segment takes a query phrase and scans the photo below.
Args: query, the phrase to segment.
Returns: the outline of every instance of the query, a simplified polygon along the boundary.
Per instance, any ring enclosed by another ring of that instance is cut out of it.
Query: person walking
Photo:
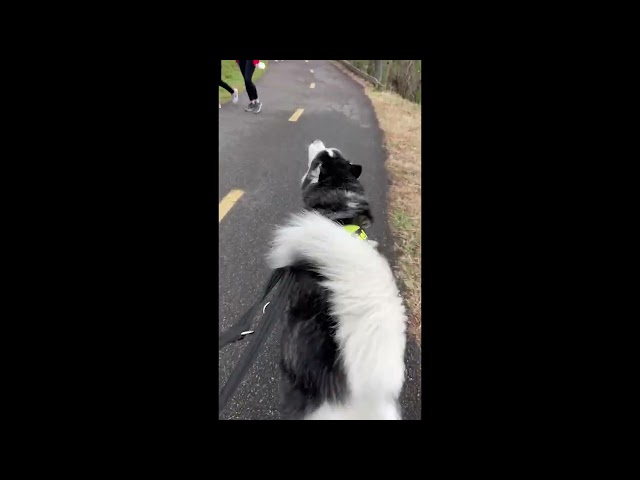
[[[260,61],[258,60],[236,60],[244,79],[246,90],[250,101],[249,106],[244,110],[248,112],[259,113],[262,108],[262,104],[258,98],[257,90],[252,81],[252,77],[256,67]]]
[[[232,96],[232,101],[234,104],[238,102],[238,90],[235,88],[230,87],[221,77],[219,83],[219,87],[221,87],[228,91]],[[221,73],[222,71],[222,61],[221,63]],[[219,108],[221,108],[221,104],[219,102]]]

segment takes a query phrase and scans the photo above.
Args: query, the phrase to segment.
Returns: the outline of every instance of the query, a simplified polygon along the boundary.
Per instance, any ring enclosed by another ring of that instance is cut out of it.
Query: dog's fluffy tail
[[[387,260],[370,244],[352,236],[336,223],[312,211],[307,211],[293,216],[290,222],[276,231],[273,247],[267,258],[271,269],[290,266],[302,261],[309,262],[317,272],[327,279],[321,284],[330,291],[331,314],[337,321],[336,339],[347,374],[351,406],[362,405],[368,412],[374,404],[374,410],[388,412],[387,406],[397,402],[404,380],[404,357],[406,318],[404,306]],[[388,418],[387,412],[379,414]],[[377,409],[376,404],[384,407]]]

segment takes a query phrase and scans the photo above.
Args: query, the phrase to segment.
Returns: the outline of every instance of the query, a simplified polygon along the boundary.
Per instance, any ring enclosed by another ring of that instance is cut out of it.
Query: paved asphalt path
[[[339,148],[348,159],[364,166],[361,180],[370,202],[375,224],[366,233],[380,243],[381,250],[388,258],[393,259],[392,242],[386,222],[387,175],[384,166],[385,155],[381,133],[371,104],[361,86],[343,73],[328,61],[300,61],[270,62],[267,72],[255,83],[264,109],[258,114],[243,112],[248,103],[246,92],[241,94],[238,104],[226,103],[219,112],[219,201],[233,189],[241,189],[245,193],[219,224],[220,243],[219,300],[220,330],[225,330],[236,321],[258,297],[270,273],[264,259],[274,227],[283,223],[289,214],[302,208],[300,181],[307,168],[307,147],[314,139],[321,139],[327,146]],[[276,326],[264,344],[249,371],[221,414],[220,419],[278,419],[278,368],[280,327]],[[420,349],[409,339],[406,356],[407,376],[401,400],[404,419],[421,419]],[[219,353],[219,391],[225,383],[247,344],[246,340],[228,346]],[[299,107],[305,110],[296,122],[290,122],[289,118]]]

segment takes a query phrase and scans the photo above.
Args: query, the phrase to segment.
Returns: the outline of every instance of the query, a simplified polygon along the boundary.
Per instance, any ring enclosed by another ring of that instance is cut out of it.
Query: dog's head
[[[302,179],[302,190],[306,189],[309,185],[318,184],[324,184],[337,187],[346,182],[357,180],[360,176],[362,169],[361,165],[353,164],[346,160],[340,151],[334,148],[327,148],[322,141],[316,140],[308,147],[308,169]]]
[[[364,190],[358,180],[362,172],[362,166],[349,162],[337,148],[327,148],[321,140],[315,140],[308,148],[308,168],[301,181],[304,202],[307,208],[314,209],[334,220],[339,221],[351,220],[363,227],[369,226],[373,220],[369,208],[368,202],[364,194]]]

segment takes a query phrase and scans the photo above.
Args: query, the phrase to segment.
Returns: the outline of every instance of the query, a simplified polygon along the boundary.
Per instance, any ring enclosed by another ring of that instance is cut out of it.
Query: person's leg
[[[243,79],[245,83],[245,87],[250,100],[249,106],[245,109],[245,111],[250,112],[252,112],[254,107],[253,102],[253,98],[247,85],[245,74],[246,66],[250,61],[244,60],[238,60],[238,66],[241,72]]]
[[[251,60],[247,60],[245,64],[243,74],[246,88],[250,101],[254,103],[257,98],[257,91],[255,86],[252,81],[252,77],[255,70],[255,66]]]
[[[257,90],[255,86],[252,81],[252,77],[255,70],[255,66],[254,66],[252,61],[247,61],[247,65],[245,67],[245,83],[247,90],[249,96],[252,101],[252,113],[258,113],[261,111],[262,105],[258,98]]]
[[[238,65],[241,72],[241,74],[245,83],[245,87],[247,87],[247,84],[245,76],[246,65],[250,62],[246,60],[238,60]],[[248,88],[246,88],[251,102],[252,104],[252,98]]]
[[[224,80],[220,79],[219,86],[223,88],[229,92],[231,94],[235,93],[234,92],[234,91]]]
[[[220,82],[220,86],[226,89],[232,96],[232,101],[234,104],[238,102],[238,90],[235,88],[230,87],[228,84],[221,79]]]

